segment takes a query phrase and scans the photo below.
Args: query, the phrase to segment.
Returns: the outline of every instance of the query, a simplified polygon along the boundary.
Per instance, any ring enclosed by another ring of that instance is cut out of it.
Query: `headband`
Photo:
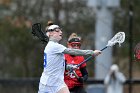
[[[67,42],[71,43],[74,42],[79,42],[80,44],[80,39],[78,38],[73,38]]]
[[[52,25],[48,27],[47,30],[49,32],[53,31],[57,28],[61,28],[57,25]]]

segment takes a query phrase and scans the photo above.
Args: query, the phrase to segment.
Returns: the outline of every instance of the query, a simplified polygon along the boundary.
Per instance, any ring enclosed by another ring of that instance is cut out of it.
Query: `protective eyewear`
[[[70,43],[68,44],[72,47],[81,47],[81,45],[78,41],[78,43]]]

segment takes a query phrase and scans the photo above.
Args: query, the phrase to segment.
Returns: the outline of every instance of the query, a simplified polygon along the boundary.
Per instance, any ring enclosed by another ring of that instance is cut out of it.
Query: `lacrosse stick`
[[[135,46],[134,51],[134,55],[135,61],[140,61],[140,42]]]
[[[123,32],[119,32],[116,34],[115,35],[111,40],[109,40],[106,46],[99,51],[102,51],[106,49],[106,48],[111,47],[115,45],[117,43],[118,43],[120,47],[122,42],[123,43],[125,39],[125,33]],[[93,57],[95,56],[93,55],[91,56],[90,56],[82,62],[81,63],[77,65],[77,68],[88,61]],[[72,67],[67,74],[72,73],[74,69]]]
[[[48,38],[44,32],[42,31],[41,24],[40,23],[36,23],[32,25],[32,33],[33,35],[38,37],[39,39],[40,40],[44,43],[48,43]]]

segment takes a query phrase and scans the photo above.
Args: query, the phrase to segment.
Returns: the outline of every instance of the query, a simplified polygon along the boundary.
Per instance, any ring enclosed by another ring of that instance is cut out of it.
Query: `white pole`
[[[112,12],[106,8],[102,8],[96,12],[96,18],[95,33],[95,49],[101,49],[106,46],[106,45],[109,39],[110,40],[112,37],[112,31],[113,19]],[[97,57],[96,56],[95,67],[95,78],[98,79],[104,79],[104,78],[106,75],[108,71],[110,66],[111,66],[112,62],[112,48],[106,48],[108,49],[104,50],[102,54]]]
[[[102,49],[112,37],[113,33],[113,11],[119,7],[120,5],[120,0],[89,0],[90,6],[93,5],[93,7],[96,11],[96,15],[95,36],[95,49]],[[106,48],[108,49],[104,50],[102,54],[97,57],[96,56],[95,69],[95,79],[104,79],[104,78],[106,75],[112,63],[112,48]],[[91,3],[92,1],[92,5]]]

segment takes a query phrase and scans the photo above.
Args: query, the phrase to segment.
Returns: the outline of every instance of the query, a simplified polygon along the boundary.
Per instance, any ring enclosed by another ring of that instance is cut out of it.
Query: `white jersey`
[[[66,47],[56,42],[51,41],[50,40],[45,48],[44,53],[44,70],[40,79],[40,82],[45,85],[52,86],[56,86],[60,84],[60,83],[64,83],[64,77],[65,65],[65,61],[64,54],[62,53],[66,48]]]

